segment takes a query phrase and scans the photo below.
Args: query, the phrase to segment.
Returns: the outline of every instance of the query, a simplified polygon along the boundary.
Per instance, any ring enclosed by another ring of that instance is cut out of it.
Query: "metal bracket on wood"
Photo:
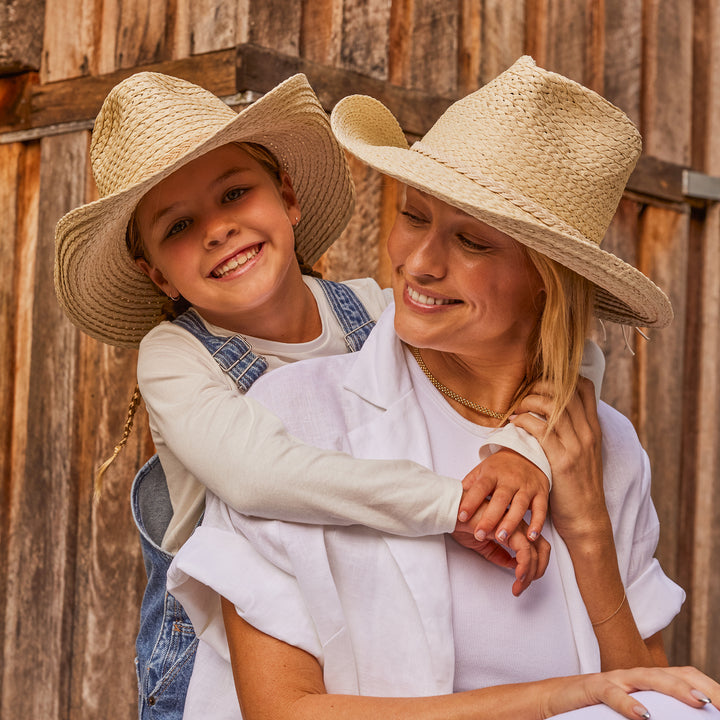
[[[720,201],[720,177],[712,176],[684,168],[682,178],[682,187],[683,193],[686,197],[691,198],[703,199],[710,201]]]

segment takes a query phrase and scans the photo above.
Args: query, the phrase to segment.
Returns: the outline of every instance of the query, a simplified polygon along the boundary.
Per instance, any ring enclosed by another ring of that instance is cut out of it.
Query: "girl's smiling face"
[[[286,283],[297,282],[300,272],[296,259],[293,226],[300,219],[300,209],[289,178],[283,173],[281,182],[237,144],[229,144],[211,151],[181,168],[149,191],[137,205],[135,217],[146,255],[136,263],[164,293],[171,297],[181,295],[209,322],[231,330],[247,327],[247,321],[262,306],[272,305],[283,298]]]
[[[388,242],[388,248],[393,270],[393,289],[396,307],[395,324],[398,335],[407,343],[422,348],[429,348],[470,358],[485,357],[497,361],[514,359],[519,362],[525,357],[530,334],[537,323],[542,305],[542,281],[520,244],[508,235],[429,195],[408,186],[403,207],[392,229]]]

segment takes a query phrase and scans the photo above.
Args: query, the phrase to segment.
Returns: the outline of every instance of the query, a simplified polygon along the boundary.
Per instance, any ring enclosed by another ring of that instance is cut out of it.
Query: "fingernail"
[[[508,534],[506,530],[502,529],[497,533],[497,537],[498,539],[501,543],[505,543],[506,542],[508,538]]]
[[[461,511],[458,516],[459,521],[462,522],[466,522],[468,518],[468,513],[465,511]]]
[[[477,530],[475,533],[475,538],[479,541],[484,541],[486,538],[486,532],[482,530]]]
[[[529,539],[532,541],[534,541],[538,538],[539,534],[537,531],[531,531],[529,535]]]
[[[526,577],[526,574],[523,574],[519,579],[519,580],[521,583],[525,581]]]
[[[702,692],[696,689],[693,689],[689,692],[698,700],[706,704],[710,704],[711,700]]]
[[[647,720],[651,717],[649,711],[641,705],[637,705],[632,709],[637,715],[645,720]]]

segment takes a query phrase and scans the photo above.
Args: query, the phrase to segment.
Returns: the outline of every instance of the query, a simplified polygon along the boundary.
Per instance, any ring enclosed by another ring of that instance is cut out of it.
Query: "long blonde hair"
[[[528,347],[528,364],[525,378],[513,399],[511,410],[531,391],[531,385],[540,380],[546,381],[552,387],[553,409],[547,420],[548,432],[553,428],[575,391],[582,362],[585,341],[589,332],[594,300],[594,287],[592,283],[578,274],[537,251],[526,247],[525,251],[539,274],[544,286],[545,302],[537,325],[529,340]]]

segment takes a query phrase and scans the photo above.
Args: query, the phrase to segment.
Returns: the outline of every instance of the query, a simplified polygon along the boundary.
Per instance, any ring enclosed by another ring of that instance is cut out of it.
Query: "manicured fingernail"
[[[506,542],[508,538],[508,534],[506,530],[502,529],[497,534],[497,538],[501,543],[505,543]]]
[[[477,530],[475,533],[475,538],[479,541],[483,542],[486,538],[486,532],[482,530]]]
[[[468,513],[465,511],[461,511],[458,516],[458,520],[461,522],[466,522],[468,518]]]
[[[529,539],[532,541],[534,541],[538,538],[539,534],[538,532],[533,530],[534,531],[531,531],[529,535]]]
[[[519,580],[522,584],[524,582],[526,578],[526,574],[523,574],[519,579]]]
[[[640,717],[644,719],[642,720],[647,720],[651,717],[649,711],[641,705],[636,705],[632,710]]]
[[[710,704],[711,700],[702,692],[696,689],[693,689],[689,692],[698,700],[706,704]]]

